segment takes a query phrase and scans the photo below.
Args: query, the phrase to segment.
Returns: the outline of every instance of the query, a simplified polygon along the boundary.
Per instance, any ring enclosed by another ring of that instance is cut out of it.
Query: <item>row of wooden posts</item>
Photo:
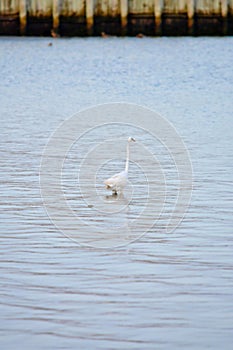
[[[207,19],[212,17],[221,21],[222,34],[228,34],[233,32],[233,13],[233,0],[213,0],[217,5],[219,10],[213,14],[210,7],[208,14],[208,4],[212,2],[208,0],[205,11]],[[183,10],[179,14],[179,11],[175,13],[170,13],[172,19],[184,16],[187,24],[187,34],[193,34],[193,30],[195,23],[197,20],[197,0],[172,0],[178,3],[182,3],[182,7],[185,8],[185,14]],[[154,26],[154,35],[162,35],[161,24],[162,23],[165,10],[164,9],[169,2],[165,0],[153,0],[153,9],[153,13],[145,15],[141,14],[144,18],[153,16]],[[92,0],[83,0],[85,14],[84,15],[85,19],[86,35],[92,35],[97,33],[94,33],[95,21],[95,6],[98,1]],[[38,4],[41,0],[18,0],[18,4],[19,34],[23,35],[27,34],[28,16],[28,2],[37,1]],[[117,0],[120,25],[120,33],[124,35],[128,33],[129,17],[129,4],[130,0]],[[51,28],[54,33],[59,33],[61,20],[61,0],[42,0],[48,3],[51,8]],[[2,19],[4,14],[0,13],[0,22]],[[152,0],[144,0],[144,3],[151,2]],[[140,17],[140,12],[137,16]],[[143,24],[142,26],[142,33],[143,31]],[[111,2],[111,0],[106,1]]]

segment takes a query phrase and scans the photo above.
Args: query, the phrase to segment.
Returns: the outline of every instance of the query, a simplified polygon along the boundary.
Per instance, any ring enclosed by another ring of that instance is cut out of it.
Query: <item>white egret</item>
[[[128,179],[129,162],[130,150],[130,144],[131,142],[135,142],[135,139],[131,137],[128,138],[128,139],[126,151],[126,159],[125,170],[112,176],[112,177],[104,181],[104,183],[106,187],[106,189],[111,190],[113,194],[117,195],[119,193],[117,192],[122,192],[127,183]]]

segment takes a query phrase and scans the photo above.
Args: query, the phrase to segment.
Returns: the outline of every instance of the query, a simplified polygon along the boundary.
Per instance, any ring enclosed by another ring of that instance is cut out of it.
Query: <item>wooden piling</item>
[[[19,14],[20,30],[20,35],[24,35],[26,34],[27,20],[27,7],[26,0],[20,0],[19,3]]]
[[[222,34],[225,35],[227,34],[228,28],[228,22],[227,18],[228,12],[228,1],[226,0],[221,0],[220,4],[221,8],[222,24]]]
[[[188,33],[189,35],[193,35],[194,33],[194,21],[195,5],[195,0],[187,0],[187,10],[188,26]]]
[[[120,9],[121,25],[121,29],[122,35],[125,35],[127,33],[128,17],[128,0],[120,0]]]
[[[94,1],[92,0],[86,0],[86,4],[85,2],[86,8],[86,19],[87,33],[88,35],[92,35],[93,34],[94,18]]]
[[[52,36],[56,37],[59,33],[60,17],[60,0],[53,0],[52,8],[53,26],[52,32]]]
[[[222,17],[226,18],[227,17],[228,9],[228,1],[226,0],[222,0],[220,1],[221,7],[221,13]]]
[[[155,33],[156,35],[160,35],[162,34],[162,30],[161,26],[162,22],[162,17],[161,19],[162,14],[163,4],[163,0],[154,0],[154,9],[155,27]]]

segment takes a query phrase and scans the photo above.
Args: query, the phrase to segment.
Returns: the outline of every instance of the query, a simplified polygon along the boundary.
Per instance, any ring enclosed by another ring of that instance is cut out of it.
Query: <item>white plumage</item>
[[[124,187],[127,185],[128,177],[129,161],[130,147],[129,149],[130,145],[131,142],[135,142],[135,139],[131,137],[128,138],[128,139],[126,151],[126,159],[125,170],[121,172],[114,175],[108,179],[104,181],[104,183],[106,187],[106,189],[110,190],[115,194],[117,195],[118,193],[123,191]]]

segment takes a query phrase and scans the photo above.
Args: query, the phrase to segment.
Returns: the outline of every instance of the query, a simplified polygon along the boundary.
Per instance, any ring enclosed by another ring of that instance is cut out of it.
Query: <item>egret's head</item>
[[[136,140],[134,138],[130,137],[128,138],[128,142],[136,142]]]

